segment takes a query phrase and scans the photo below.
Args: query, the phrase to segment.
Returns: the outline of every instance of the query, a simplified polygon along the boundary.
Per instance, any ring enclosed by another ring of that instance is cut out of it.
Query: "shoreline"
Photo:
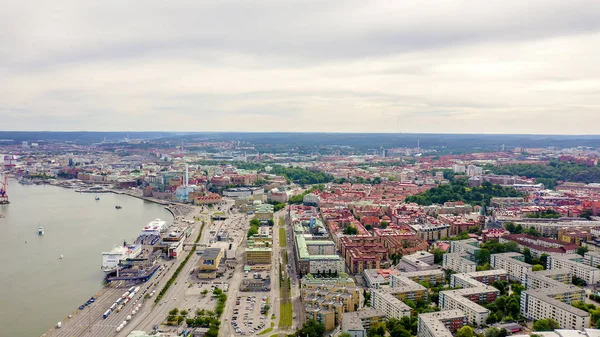
[[[128,191],[124,191],[109,189],[104,189],[99,191],[89,190],[74,190],[78,193],[110,193],[132,197],[157,204],[163,205],[166,210],[173,216],[172,225],[176,222],[178,217],[182,217],[193,212],[194,208],[192,205],[183,204],[156,199],[142,196]],[[100,289],[99,288],[93,297],[97,299],[108,292],[110,288],[109,284],[104,284]],[[80,310],[75,309],[64,317],[60,322],[65,322],[72,318],[68,317],[70,316],[74,317],[80,314]],[[51,335],[57,329],[56,324],[44,332],[40,337],[45,337]],[[35,185],[48,185],[70,189],[74,188],[60,184],[53,184],[50,182],[45,181],[40,184]]]

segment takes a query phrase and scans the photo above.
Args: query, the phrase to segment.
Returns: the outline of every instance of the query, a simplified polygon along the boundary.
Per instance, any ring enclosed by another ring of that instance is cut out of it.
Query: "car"
[[[79,307],[79,310],[83,310],[85,307],[86,306],[82,305]]]

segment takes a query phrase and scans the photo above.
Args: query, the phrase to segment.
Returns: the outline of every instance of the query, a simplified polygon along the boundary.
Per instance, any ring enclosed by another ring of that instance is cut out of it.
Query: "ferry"
[[[44,229],[41,225],[39,228],[38,226],[38,235],[40,235],[40,236],[44,234]]]
[[[140,255],[141,251],[141,246],[137,245],[125,245],[118,247],[116,247],[109,252],[103,252],[102,255],[103,259],[101,268],[106,274],[110,274],[116,272],[118,268],[120,261],[130,258],[135,258]]]

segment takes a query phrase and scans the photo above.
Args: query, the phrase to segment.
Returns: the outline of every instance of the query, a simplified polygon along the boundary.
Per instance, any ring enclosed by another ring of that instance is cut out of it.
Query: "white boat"
[[[44,228],[41,226],[39,226],[38,229],[38,235],[40,235],[40,236],[44,234]]]
[[[59,259],[63,259],[64,256],[61,254],[59,257]]]
[[[141,251],[141,246],[131,245],[123,245],[125,246],[116,247],[109,252],[102,252],[103,259],[101,268],[106,274],[110,274],[116,272],[120,261],[130,258],[135,258],[140,255]]]

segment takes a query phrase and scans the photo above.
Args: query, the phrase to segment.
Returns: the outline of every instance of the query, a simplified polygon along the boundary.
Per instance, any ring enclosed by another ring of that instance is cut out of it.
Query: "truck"
[[[112,310],[107,310],[103,315],[103,319],[105,319],[110,315],[111,311]]]
[[[59,328],[61,328],[62,324],[62,322],[58,321],[60,322],[58,322],[56,327]]]
[[[114,303],[121,304],[124,299],[125,298],[121,298],[117,299],[118,300]]]
[[[113,303],[113,305],[111,305],[109,309],[112,311],[114,311],[118,305],[117,303]]]
[[[130,295],[126,298],[130,300],[136,295],[136,294],[135,290],[134,292],[130,293]]]
[[[140,288],[139,286],[134,289],[134,293],[135,293],[139,292]]]
[[[121,311],[123,307],[123,305],[119,305],[116,309],[116,311],[117,313]]]
[[[135,288],[135,286],[133,286],[129,288],[128,292],[132,292]]]

